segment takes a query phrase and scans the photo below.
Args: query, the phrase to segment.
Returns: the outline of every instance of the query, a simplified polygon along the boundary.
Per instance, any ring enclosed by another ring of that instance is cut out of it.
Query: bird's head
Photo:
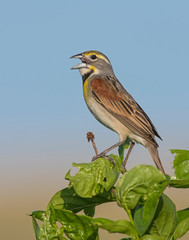
[[[79,69],[82,76],[91,72],[91,74],[99,75],[111,75],[113,74],[113,70],[110,62],[108,58],[102,53],[98,51],[90,50],[92,51],[86,51],[82,53],[72,56],[71,58],[77,58],[81,60],[81,63],[80,63],[70,69]]]

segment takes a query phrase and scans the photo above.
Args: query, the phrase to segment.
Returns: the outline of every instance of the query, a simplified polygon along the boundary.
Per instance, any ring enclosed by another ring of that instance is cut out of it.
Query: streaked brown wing
[[[97,102],[101,104],[105,109],[113,115],[128,128],[133,132],[151,142],[152,144],[157,145],[157,144],[154,138],[155,135],[160,137],[157,132],[154,126],[149,118],[142,109],[130,95],[125,91],[125,94],[124,94],[116,88],[112,81],[108,79],[104,78],[96,78],[92,80],[91,85],[93,95]],[[122,88],[121,84],[119,88]]]

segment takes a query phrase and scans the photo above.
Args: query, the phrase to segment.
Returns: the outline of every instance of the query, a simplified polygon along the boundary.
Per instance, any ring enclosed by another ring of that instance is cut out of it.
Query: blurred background
[[[61,0],[52,1],[48,0],[18,1],[9,0],[0,2],[0,150],[0,189],[1,193],[0,202],[0,239],[30,240],[34,239],[31,217],[27,216],[34,210],[44,210],[54,193],[68,185],[64,178],[65,174],[72,166],[72,162],[90,162],[94,154],[91,144],[87,143],[86,134],[89,130],[94,132],[97,149],[101,151],[117,142],[118,136],[97,122],[87,109],[82,96],[82,82],[79,72],[69,70],[79,62],[68,58],[73,55],[91,49],[102,51],[111,61],[116,75],[126,89],[142,107],[152,120],[163,140],[158,140],[160,156],[165,169],[168,174],[173,175],[171,164],[173,157],[169,149],[189,149],[188,139],[189,135],[189,96],[188,92],[189,86],[189,26],[188,1],[162,1],[117,1]],[[127,167],[129,169],[138,164],[154,164],[144,147],[137,145],[134,149],[129,160]],[[189,190],[178,190],[170,189],[165,192],[175,203],[178,210],[188,207],[189,199]],[[126,218],[125,214],[114,204],[97,207],[96,217],[108,217],[112,219]],[[118,239],[124,236],[116,235],[111,235],[102,230],[102,239]],[[182,238],[189,239],[189,235]]]

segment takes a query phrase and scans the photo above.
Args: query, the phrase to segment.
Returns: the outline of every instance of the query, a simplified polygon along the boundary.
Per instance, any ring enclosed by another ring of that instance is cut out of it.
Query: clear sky
[[[134,1],[123,1],[58,0],[54,1],[46,0],[20,1],[7,0],[0,2],[0,144],[0,183],[3,194],[3,204],[10,203],[7,201],[16,196],[18,201],[25,206],[23,214],[29,213],[38,206],[44,209],[51,196],[65,184],[64,176],[73,162],[89,162],[94,154],[92,147],[86,140],[86,132],[91,131],[95,132],[97,148],[101,151],[118,141],[118,136],[97,122],[90,113],[85,105],[82,94],[82,82],[79,72],[70,70],[78,61],[68,58],[73,55],[91,49],[101,51],[108,56],[112,64],[116,75],[126,89],[142,107],[152,120],[163,140],[158,140],[160,147],[160,156],[167,172],[172,173],[170,164],[173,158],[169,152],[171,148],[189,149],[188,139],[189,135],[189,16],[189,2],[184,0]],[[140,163],[153,164],[147,151],[142,146],[135,146],[128,164],[128,168]],[[44,190],[44,196],[39,195]]]

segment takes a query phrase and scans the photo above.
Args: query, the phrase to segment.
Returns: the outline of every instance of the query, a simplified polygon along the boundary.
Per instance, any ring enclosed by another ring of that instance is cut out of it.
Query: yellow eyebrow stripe
[[[97,56],[97,57],[102,59],[109,63],[110,63],[107,58],[102,55],[95,52],[91,52],[93,51],[85,53],[85,56],[88,56],[93,54]]]

